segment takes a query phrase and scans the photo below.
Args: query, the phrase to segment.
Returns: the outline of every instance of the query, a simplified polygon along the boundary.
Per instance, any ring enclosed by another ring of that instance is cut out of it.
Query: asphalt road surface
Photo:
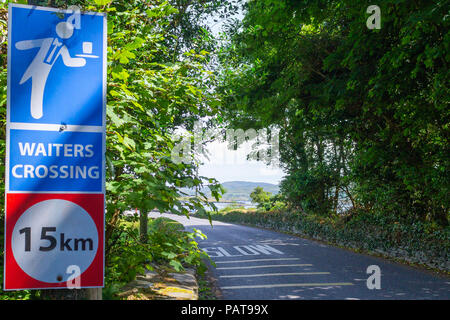
[[[212,228],[207,219],[190,218],[164,213],[163,216],[179,221],[189,230],[195,228],[200,230],[207,236],[207,240],[198,240],[200,247],[208,253],[217,266],[212,268],[212,272],[222,292],[222,299],[246,300],[335,299],[450,299],[450,278],[436,275],[432,273],[382,259],[360,254],[312,241],[272,231],[214,221]],[[151,213],[149,217],[161,217],[160,213]],[[379,282],[376,278],[377,266],[380,271]],[[368,282],[371,287],[379,285],[380,289],[375,288],[369,289]],[[371,271],[367,272],[368,266],[375,266]]]

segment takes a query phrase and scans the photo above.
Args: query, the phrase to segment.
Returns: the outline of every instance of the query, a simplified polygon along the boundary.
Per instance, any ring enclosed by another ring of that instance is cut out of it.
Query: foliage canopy
[[[435,222],[443,226],[448,225],[449,201],[449,74],[449,30],[448,1],[378,1],[377,5],[381,8],[381,29],[369,30],[366,25],[368,1],[284,1],[263,0],[246,2],[245,19],[230,33],[229,44],[223,48],[221,76],[222,80],[221,91],[226,97],[226,117],[233,125],[256,128],[274,126],[280,128],[280,149],[282,166],[287,174],[280,187],[292,206],[306,212],[326,215],[338,211],[340,200],[345,197],[354,208],[372,212],[381,212]]]

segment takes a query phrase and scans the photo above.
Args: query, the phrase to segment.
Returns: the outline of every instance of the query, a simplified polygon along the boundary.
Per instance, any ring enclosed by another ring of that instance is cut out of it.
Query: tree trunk
[[[320,177],[318,194],[319,198],[318,203],[320,214],[324,214],[325,213],[327,208],[326,197],[326,185],[325,183],[323,174],[321,174]],[[321,167],[322,167],[324,160],[324,148],[320,137],[316,137],[317,159],[317,165]]]
[[[102,300],[102,288],[90,288],[86,289],[41,289],[41,297],[45,300]]]
[[[147,243],[148,239],[148,213],[143,211],[144,210],[140,210],[140,241],[143,243]]]

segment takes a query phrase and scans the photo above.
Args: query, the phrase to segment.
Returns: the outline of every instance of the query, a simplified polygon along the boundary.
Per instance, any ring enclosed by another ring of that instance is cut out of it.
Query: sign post
[[[106,96],[106,18],[105,14],[14,4],[9,4],[7,140],[5,198],[6,196],[4,290],[70,288],[98,288],[104,285],[105,132]]]

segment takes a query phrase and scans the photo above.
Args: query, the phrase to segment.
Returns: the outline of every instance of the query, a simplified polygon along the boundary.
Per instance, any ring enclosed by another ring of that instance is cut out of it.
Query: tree
[[[251,192],[250,197],[252,202],[258,204],[258,208],[262,206],[270,200],[271,194],[272,193],[264,191],[262,187],[257,187]]]
[[[446,1],[429,2],[425,1],[411,2],[381,1],[377,4],[381,9],[381,29],[370,30],[366,26],[368,2],[340,1],[282,1],[262,0],[247,2],[245,19],[235,28],[229,43],[223,48],[221,92],[227,96],[224,110],[231,125],[256,128],[274,126],[280,128],[280,149],[282,165],[288,173],[280,186],[292,206],[307,212],[325,214],[337,211],[337,203],[342,194],[348,196],[356,208],[376,213],[436,222],[443,226],[448,225],[449,199],[449,176],[444,174],[450,166],[448,137],[449,119],[448,97],[449,93],[448,57],[449,21],[447,17],[448,5]]]

